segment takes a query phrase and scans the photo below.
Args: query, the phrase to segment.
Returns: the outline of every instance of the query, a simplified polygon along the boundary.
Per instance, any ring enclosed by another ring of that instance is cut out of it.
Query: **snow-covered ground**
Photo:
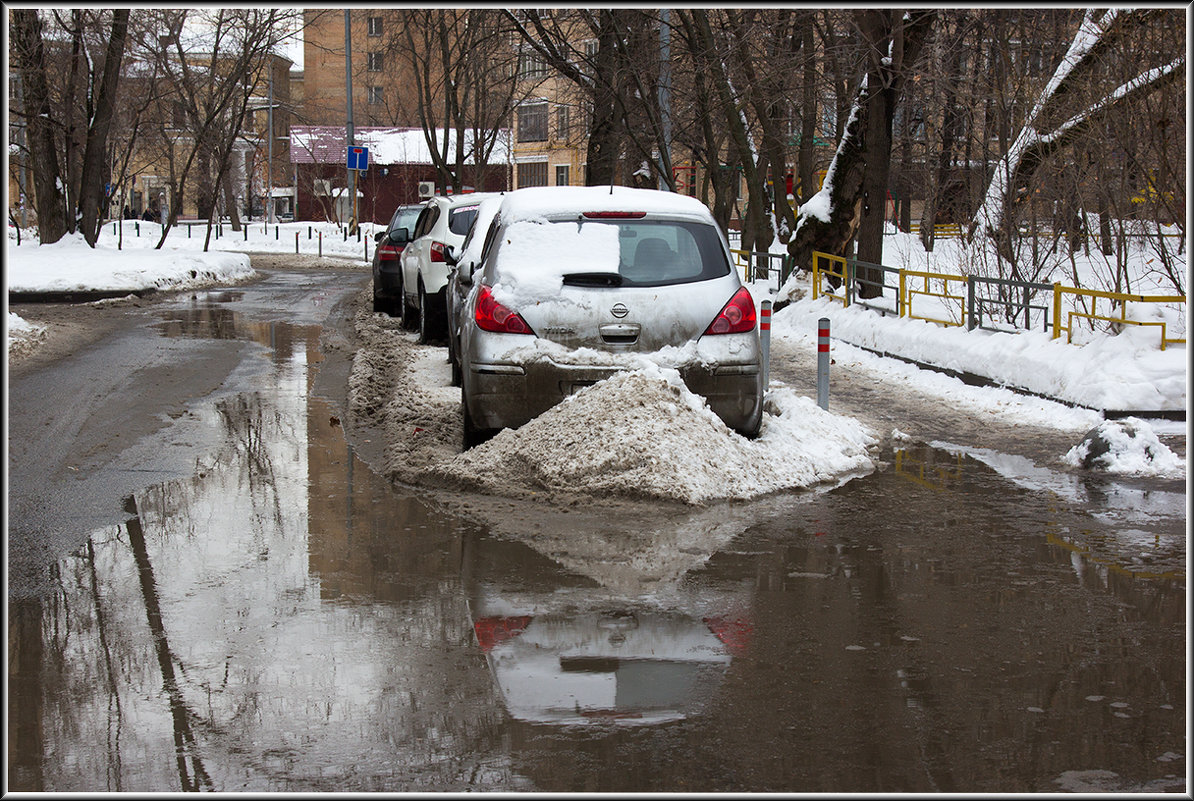
[[[809,486],[870,469],[875,435],[848,418],[820,411],[812,401],[773,381],[761,438],[750,442],[726,429],[665,369],[647,368],[598,385],[517,432],[507,432],[471,453],[443,456],[446,467],[482,483],[496,471],[528,470],[528,481],[573,483],[578,492],[634,490],[649,496],[699,503],[718,498],[747,498],[790,487]],[[813,299],[806,295],[774,315],[773,337],[815,341],[818,319],[828,317],[835,343],[848,343],[947,368],[979,374],[1000,383],[1096,410],[1185,410],[1189,386],[1185,345],[1159,350],[1155,331],[1129,330],[1117,336],[1089,331],[1071,345],[1040,332],[974,332],[842,306],[832,299]],[[175,229],[162,250],[154,250],[160,226],[142,222],[142,237],[136,237],[133,222],[125,222],[119,251],[112,223],[106,226],[97,249],[89,249],[79,236],[42,248],[26,238],[18,248],[10,232],[6,262],[9,289],[30,292],[55,290],[177,288],[237,282],[253,275],[245,252],[294,252],[296,232],[301,253],[315,253],[323,231],[322,254],[358,260],[364,272],[373,243],[371,226],[363,226],[361,241],[347,239],[332,225],[292,223],[276,227],[251,224],[247,236],[227,231],[203,254],[203,230]],[[1110,471],[1183,476],[1187,467],[1151,435],[1152,426],[1184,432],[1185,425],[1139,422],[1144,436],[1118,438],[1101,464]],[[999,413],[1007,404],[1007,389],[972,387],[942,375],[876,356],[874,362],[935,394],[946,393],[971,408]],[[889,236],[892,265],[946,272],[957,254],[943,241],[934,254],[926,254],[913,237]],[[1073,430],[1077,413],[1098,422],[1098,414],[1041,400],[1037,423]],[[16,342],[34,346],[39,327],[9,313],[6,330],[10,355]],[[606,429],[620,417],[601,410],[623,409],[626,393],[646,399],[645,412],[615,431]],[[757,303],[777,289],[760,282],[751,287]],[[579,431],[571,449],[561,446],[561,431]],[[632,446],[652,432],[650,454]],[[1185,312],[1180,319],[1169,336],[1185,336]],[[1160,447],[1166,450],[1154,459],[1143,451]],[[458,398],[450,388],[443,393],[446,404]],[[592,433],[599,431],[602,447],[594,447]],[[704,454],[698,465],[692,454]]]
[[[159,223],[140,221],[104,224],[96,248],[88,247],[81,234],[68,235],[55,244],[41,246],[34,231],[23,231],[19,247],[14,229],[9,228],[6,258],[7,290],[17,292],[119,291],[130,292],[148,289],[180,289],[232,283],[254,276],[246,252],[296,253],[310,254],[353,259],[366,263],[373,253],[373,224],[362,224],[360,239],[346,236],[331,223],[250,223],[237,233],[224,224],[218,237],[214,226],[208,248],[205,253],[206,224],[182,222],[171,231],[161,250],[156,248],[163,228]]]

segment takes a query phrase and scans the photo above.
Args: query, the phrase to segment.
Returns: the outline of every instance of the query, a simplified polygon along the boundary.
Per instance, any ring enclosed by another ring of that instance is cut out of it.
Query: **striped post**
[[[763,391],[766,392],[769,386],[769,354],[771,334],[771,324],[772,302],[769,298],[760,302],[760,337],[763,379]]]
[[[817,405],[828,412],[829,381],[830,349],[829,339],[830,335],[830,319],[821,317],[818,322],[818,350],[817,373]]]
[[[299,254],[299,248],[300,232],[296,230],[295,235],[295,250],[296,254]]]

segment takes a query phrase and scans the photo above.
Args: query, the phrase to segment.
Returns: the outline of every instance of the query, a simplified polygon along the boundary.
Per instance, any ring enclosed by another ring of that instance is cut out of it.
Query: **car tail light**
[[[727,303],[705,331],[705,335],[714,334],[744,333],[754,330],[756,323],[756,312],[752,297],[746,287],[741,287]]]
[[[753,633],[753,627],[750,621],[738,617],[720,616],[713,616],[702,619],[709,629],[723,644],[728,652],[734,655],[741,655],[745,652]]]
[[[483,284],[480,289],[474,317],[477,324],[482,330],[499,333],[524,334],[533,334],[532,330],[521,316],[498,302],[492,295],[492,288]]]
[[[430,246],[430,261],[442,263],[446,261],[445,256],[445,244],[438,242],[432,242]]]
[[[401,253],[402,249],[401,247],[389,245],[383,245],[378,250],[378,260],[383,262],[396,260]]]
[[[583,213],[584,217],[590,219],[637,219],[645,217],[645,211],[592,211]]]
[[[474,628],[480,646],[484,652],[488,653],[496,646],[517,636],[522,633],[532,620],[532,616],[518,616],[516,617],[494,617],[482,618],[475,621]]]

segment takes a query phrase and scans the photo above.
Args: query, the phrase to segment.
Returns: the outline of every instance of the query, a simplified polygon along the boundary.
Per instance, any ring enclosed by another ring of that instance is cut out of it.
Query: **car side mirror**
[[[375,241],[380,244],[382,240],[386,235],[386,231],[382,230],[375,233],[374,237]]]
[[[459,263],[459,257],[455,252],[454,246],[449,246],[444,247],[444,257],[445,261],[449,266],[454,267]]]
[[[404,227],[394,229],[389,232],[389,239],[392,244],[404,246],[410,242],[410,233],[408,229]]]

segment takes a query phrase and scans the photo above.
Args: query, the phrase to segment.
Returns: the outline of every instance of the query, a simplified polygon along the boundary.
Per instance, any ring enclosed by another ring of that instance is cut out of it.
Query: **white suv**
[[[415,223],[412,240],[402,252],[402,315],[404,323],[412,322],[417,315],[420,344],[446,336],[444,291],[447,284],[450,265],[446,258],[447,254],[458,251],[476,215],[478,205],[492,193],[473,193],[469,194],[433,197],[426,202]]]

